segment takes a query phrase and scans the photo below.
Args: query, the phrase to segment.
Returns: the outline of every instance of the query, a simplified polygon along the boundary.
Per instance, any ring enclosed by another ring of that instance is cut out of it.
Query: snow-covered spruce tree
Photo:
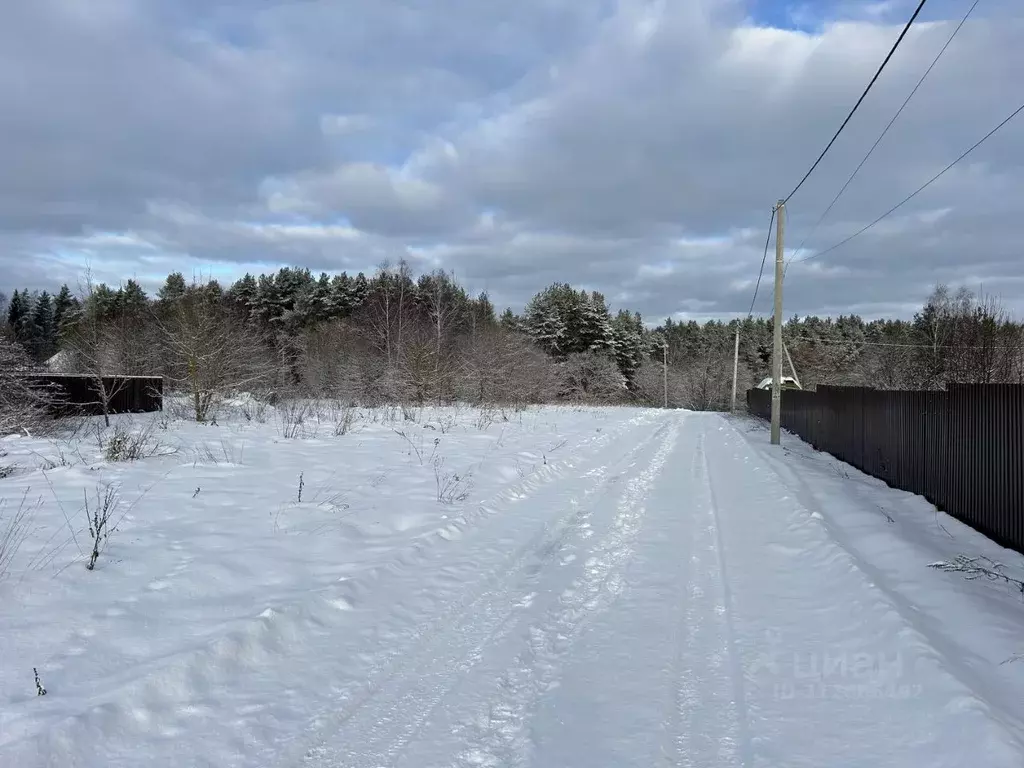
[[[80,303],[77,298],[71,292],[67,284],[63,284],[60,289],[54,300],[54,322],[56,330],[58,342],[65,332],[65,327],[68,320],[75,311],[80,307]]]
[[[31,357],[38,337],[33,316],[35,305],[35,298],[26,290],[21,291],[15,290],[8,305],[8,325],[15,341],[19,343],[24,351]]]
[[[370,290],[369,281],[364,273],[360,272],[352,280],[349,291],[349,303],[350,307],[348,311],[353,312],[363,306],[369,296]]]
[[[609,353],[614,352],[614,333],[610,314],[605,298],[601,293],[594,291],[588,295],[585,291],[580,291],[577,305],[572,308],[579,313],[579,319],[577,349],[572,350],[580,352]]]
[[[296,299],[289,321],[295,330],[317,325],[329,319],[333,298],[330,282],[330,277],[325,273],[321,273],[319,278],[302,286]]]
[[[33,309],[31,326],[32,330],[30,338],[26,342],[30,356],[37,362],[43,362],[50,358],[57,350],[57,329],[52,298],[45,290],[37,298]]]
[[[525,323],[523,319],[514,313],[511,308],[506,308],[499,317],[498,322],[501,328],[514,333],[526,333]]]
[[[632,388],[636,373],[646,358],[650,356],[652,351],[648,342],[645,338],[645,331],[640,314],[631,315],[627,310],[620,310],[612,322],[613,355],[620,371]],[[660,341],[657,347],[660,354]]]
[[[565,307],[568,295],[573,290],[566,284],[555,284],[534,296],[525,307],[522,324],[525,331],[541,349],[554,356],[568,355],[568,348],[571,344],[567,319],[568,312]]]
[[[614,347],[614,337],[610,315],[603,296],[597,292],[577,291],[567,284],[556,283],[534,296],[526,306],[523,319],[524,329],[539,346],[553,356],[563,358],[568,355],[587,352],[610,353]]]

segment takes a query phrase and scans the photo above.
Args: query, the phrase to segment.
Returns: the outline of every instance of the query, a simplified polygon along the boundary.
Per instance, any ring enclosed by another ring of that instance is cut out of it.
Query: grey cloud
[[[497,145],[473,130],[458,143],[462,153],[459,165],[439,163],[437,173],[529,227],[619,236],[664,231],[713,233],[740,221],[765,227],[772,202],[789,191],[835,129],[891,41],[894,32],[859,24],[838,25],[820,42],[761,31],[709,36],[688,7],[668,18],[643,51],[630,50],[627,37],[612,40],[603,54],[587,57],[587,69],[522,109],[531,119],[506,116],[512,139]],[[893,219],[909,230],[881,239],[871,232],[832,256],[857,265],[851,274],[833,280],[794,268],[794,287],[786,293],[797,312],[856,305],[895,306],[924,296],[935,279],[962,281],[979,274],[1012,275],[1015,248],[1012,223],[1021,199],[1013,181],[1024,157],[1008,132],[978,152],[977,162],[953,173],[907,208],[952,206],[956,212],[936,225]],[[966,28],[808,247],[821,248],[858,229],[934,174],[1014,108],[1010,73],[1024,65],[1024,53],[1016,44],[1024,27],[1020,21],[979,22]],[[800,241],[925,68],[952,27],[932,24],[916,33],[824,163],[789,206],[789,247]],[[715,313],[742,311],[743,291],[722,292],[711,270],[684,271],[660,281],[666,289],[713,300]],[[575,274],[586,269],[584,261],[570,261],[564,267]],[[693,49],[701,50],[702,67],[693,67]],[[967,258],[956,240],[970,240]],[[652,307],[668,307],[672,303],[651,298]],[[1011,295],[1011,303],[1022,309],[1021,296]],[[745,264],[752,271],[759,258]]]
[[[225,46],[190,35],[191,29],[164,30],[141,3],[89,3],[89,14],[72,2],[44,1],[7,4],[0,14],[0,70],[8,74],[0,84],[4,109],[0,132],[5,148],[0,191],[0,225],[7,229],[70,233],[86,225],[104,228],[120,228],[144,211],[146,198],[169,197],[221,209],[253,196],[253,187],[271,167],[278,172],[298,169],[317,159],[296,111],[283,108],[288,79],[272,55],[234,51]]]
[[[0,11],[0,248],[0,283],[45,286],[89,260],[110,281],[134,265],[148,274],[177,264],[235,274],[256,264],[298,263],[316,269],[370,269],[385,258],[453,269],[475,290],[488,288],[498,303],[520,306],[543,285],[559,279],[602,290],[612,302],[657,318],[677,313],[719,317],[746,313],[773,201],[791,189],[834,131],[892,41],[906,3],[892,4],[885,28],[867,20],[829,24],[813,35],[743,27],[749,5],[733,0],[678,2],[542,0],[494,4],[471,0],[290,2],[182,0],[144,3],[97,0],[87,15],[73,0],[37,0]],[[1018,127],[1013,126],[887,222],[827,257],[791,266],[784,295],[790,312],[907,312],[938,279],[997,287],[1009,305],[1024,311],[1015,229],[1023,197]],[[959,37],[808,247],[823,248],[866,224],[965,149],[1014,107],[1024,16],[1017,4],[991,0]],[[826,161],[788,206],[787,246],[793,251],[944,41],[951,24],[934,22],[914,31]],[[95,234],[133,232],[155,248],[115,246]],[[963,12],[957,3],[930,5],[932,18]],[[770,304],[770,262],[757,309]],[[950,209],[932,221],[919,213]]]

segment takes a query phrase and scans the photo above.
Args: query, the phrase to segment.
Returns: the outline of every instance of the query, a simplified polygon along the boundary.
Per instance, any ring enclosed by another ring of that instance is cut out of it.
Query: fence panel
[[[894,486],[923,496],[936,506],[1006,546],[1024,552],[1024,385],[999,384],[995,385],[950,385],[946,391],[878,391],[865,388],[820,386],[816,391],[783,390],[782,427],[816,447]],[[747,394],[748,410],[757,417],[770,418],[770,391],[750,390]]]
[[[98,380],[93,376],[68,374],[34,374],[26,374],[22,377],[47,392],[54,401],[51,409],[55,416],[77,415],[99,415],[103,413],[102,399]],[[103,377],[103,384],[109,398],[108,409],[111,414],[138,413],[161,411],[163,406],[163,377],[121,376]]]

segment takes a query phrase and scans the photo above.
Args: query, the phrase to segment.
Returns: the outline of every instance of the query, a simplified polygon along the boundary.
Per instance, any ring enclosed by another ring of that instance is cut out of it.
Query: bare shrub
[[[1024,578],[1005,573],[1005,565],[984,556],[970,557],[961,553],[951,560],[931,563],[929,567],[948,572],[960,573],[967,580],[983,579],[1006,584],[1024,596]]]
[[[458,416],[454,413],[443,413],[437,415],[436,419],[431,423],[424,423],[424,428],[435,429],[439,429],[442,434],[446,434],[455,429],[458,425]]]
[[[461,359],[456,396],[466,402],[477,404],[490,403],[519,408],[531,403],[541,403],[553,401],[558,391],[558,365],[523,335],[507,331],[499,327],[488,327],[477,330],[465,340],[461,349]]]
[[[41,499],[31,506],[28,502],[29,489],[25,489],[17,508],[6,513],[7,499],[0,499],[0,581],[4,580],[7,576],[13,561],[21,547],[29,535],[33,517],[41,504]]]
[[[244,443],[239,447],[237,451],[233,443],[222,439],[220,442],[222,459],[227,463],[240,465],[244,460]]]
[[[394,430],[408,445],[410,449],[409,455],[415,455],[420,465],[424,465],[424,455],[425,449],[424,442],[424,438],[422,434],[417,434],[415,438],[400,430]],[[431,453],[430,459],[432,459],[440,442],[439,438],[435,438],[434,443],[434,452]]]
[[[691,407],[692,403],[689,397],[686,372],[677,367],[670,365],[666,374],[662,361],[645,360],[634,374],[632,392],[634,399],[638,404],[650,407],[663,407],[665,402],[665,386],[667,377],[668,403],[670,408]]]
[[[437,495],[437,501],[446,504],[453,504],[464,501],[468,498],[473,486],[471,472],[463,475],[453,472],[443,472],[445,461],[443,457],[435,457],[432,463],[434,471]]]
[[[347,435],[356,423],[358,414],[355,408],[349,406],[341,408],[340,413],[335,415],[335,421],[333,433],[335,437]]]
[[[280,404],[277,409],[278,429],[282,437],[286,439],[298,439],[306,436],[310,419],[316,415],[308,402],[296,400]]]
[[[133,431],[126,424],[118,422],[113,428],[113,432],[103,437],[102,447],[104,458],[109,462],[124,462],[135,461],[156,456],[169,455],[174,454],[175,450],[165,445],[153,436],[154,423],[150,423],[141,429]]]
[[[32,371],[29,359],[20,346],[0,331],[0,436],[15,432],[38,432],[53,425],[53,420],[48,410],[56,401],[55,395],[43,388],[34,385],[23,375]]]
[[[488,406],[482,406],[478,411],[474,419],[474,426],[481,431],[486,431],[498,418],[498,410]]]
[[[356,342],[346,324],[340,321],[333,321],[305,330],[299,342],[299,367],[303,381],[309,390],[323,395],[338,395],[350,389],[349,381],[351,366],[347,364],[350,360],[352,347]]]
[[[175,302],[160,327],[168,362],[168,378],[173,388],[186,394],[190,402],[192,418],[201,423],[209,420],[223,398],[231,394],[271,385],[280,367],[275,355],[270,353],[268,344],[245,322],[220,306],[205,291],[191,291]]]
[[[116,529],[116,524],[111,526],[111,520],[119,502],[119,488],[111,483],[103,486],[97,486],[93,503],[90,505],[88,494],[83,490],[85,505],[84,509],[87,521],[87,526],[92,544],[92,549],[86,566],[87,570],[94,570],[101,553],[105,550],[110,536]]]
[[[203,464],[218,465],[219,461],[217,456],[209,444],[203,442],[192,447],[193,461],[193,467]]]
[[[268,419],[269,399],[269,394],[252,396],[245,399],[240,408],[242,414],[246,421],[250,422],[254,421],[261,424],[266,423]]]
[[[606,403],[621,402],[627,394],[625,379],[612,359],[603,355],[588,352],[571,355],[562,362],[560,396],[572,402],[581,403]]]

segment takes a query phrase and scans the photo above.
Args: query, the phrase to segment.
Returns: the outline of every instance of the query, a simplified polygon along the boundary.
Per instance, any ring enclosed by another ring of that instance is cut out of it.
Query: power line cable
[[[916,20],[927,0],[920,0],[918,5],[869,83],[839,128],[818,157],[797,185],[786,197],[784,202],[788,202],[802,186],[820,163],[851,119],[875,83]]]
[[[972,4],[907,97],[871,147],[813,226],[809,234],[804,237],[794,254],[793,260],[803,251],[803,246],[815,233],[883,139],[919,89],[978,5],[981,0],[975,0]],[[789,260],[786,267],[788,271]]]
[[[827,254],[848,243],[855,238],[872,228],[911,200],[940,178],[951,169],[1012,120],[1024,110],[1024,104],[1021,104],[1018,108],[973,145],[917,189],[869,224],[825,250],[804,257],[796,261],[801,262]]]
[[[776,212],[775,206],[773,206],[764,248],[764,252],[756,284],[754,293],[748,313],[748,319],[752,316],[753,310],[755,304],[767,257],[768,249],[772,233],[772,226],[774,223]]]

